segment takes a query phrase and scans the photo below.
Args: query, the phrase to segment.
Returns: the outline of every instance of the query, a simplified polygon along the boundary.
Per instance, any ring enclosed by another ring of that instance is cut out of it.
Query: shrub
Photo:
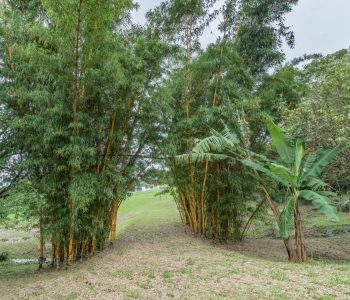
[[[10,253],[8,252],[3,252],[1,253],[0,254],[0,262],[8,261],[10,256]]]

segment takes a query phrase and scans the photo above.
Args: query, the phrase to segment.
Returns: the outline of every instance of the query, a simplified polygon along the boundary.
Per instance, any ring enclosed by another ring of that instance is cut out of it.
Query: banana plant
[[[244,116],[237,112],[235,115],[234,129],[230,128],[222,121],[223,130],[219,132],[211,127],[210,131],[211,135],[203,139],[197,141],[197,143],[189,154],[178,155],[176,159],[178,163],[187,163],[191,161],[196,161],[201,162],[206,161],[229,160],[240,160],[250,154],[249,145],[250,144],[248,131],[244,120]]]
[[[289,239],[291,234],[290,230],[294,222],[295,238],[295,247],[289,255],[290,260],[301,262],[307,260],[307,255],[301,214],[299,207],[299,200],[302,199],[309,201],[318,209],[333,221],[338,221],[336,209],[331,203],[330,198],[336,194],[326,191],[327,184],[320,179],[321,174],[327,166],[341,150],[339,146],[332,149],[306,153],[304,144],[301,140],[297,140],[293,145],[285,136],[282,129],[272,122],[268,122],[268,130],[272,140],[272,144],[276,149],[278,156],[278,160],[270,160],[262,156],[258,159],[253,160],[249,159],[245,159],[241,160],[243,164],[255,170],[268,176],[278,183],[284,190],[285,198],[279,220],[279,224],[280,234],[283,239]]]
[[[328,150],[315,152],[305,151],[305,145],[301,140],[297,140],[293,145],[285,136],[282,129],[272,122],[268,122],[268,130],[271,136],[272,144],[277,149],[278,159],[272,160],[251,151],[249,145],[249,133],[241,118],[237,117],[235,130],[228,128],[225,124],[222,133],[211,129],[211,136],[203,139],[198,142],[190,154],[179,155],[176,160],[181,163],[192,161],[203,161],[232,160],[239,161],[246,166],[252,169],[259,178],[261,188],[265,195],[264,201],[268,203],[278,223],[280,234],[284,241],[289,260],[294,261],[303,261],[307,260],[304,234],[302,224],[302,220],[299,208],[299,200],[304,199],[311,202],[317,208],[332,220],[337,222],[338,218],[335,207],[330,202],[330,198],[336,194],[325,191],[328,185],[319,178],[325,168],[340,151],[340,147]],[[283,187],[286,195],[281,212],[269,195],[261,179],[260,173],[265,174]],[[289,242],[293,220],[295,231],[295,249],[291,248]],[[262,206],[259,203],[258,208]]]

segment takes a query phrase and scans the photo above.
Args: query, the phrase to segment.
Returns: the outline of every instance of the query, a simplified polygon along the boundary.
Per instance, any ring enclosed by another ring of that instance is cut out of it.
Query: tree
[[[256,204],[255,208],[250,211],[246,209],[240,211],[240,214],[235,214],[230,218],[234,217],[234,226],[237,240],[243,240],[245,234],[251,222],[258,212],[266,202],[271,210],[277,222],[280,216],[280,211],[270,195],[268,187],[256,170],[252,170],[243,164],[242,160],[247,159],[251,160],[255,158],[256,154],[251,150],[251,139],[249,127],[245,119],[244,113],[235,112],[231,114],[231,126],[224,125],[224,129],[220,132],[211,128],[212,135],[203,139],[197,143],[190,154],[184,154],[177,157],[178,163],[187,163],[191,161],[208,161],[211,163],[220,162],[224,165],[232,165],[236,167],[233,172],[223,175],[233,177],[233,181],[228,181],[228,187],[236,190],[240,186],[245,189],[239,195],[240,199],[239,206],[246,207],[249,200],[255,197],[253,193],[260,189],[263,194],[263,200]],[[228,200],[230,206],[235,207],[237,198],[231,196]],[[284,240],[284,244],[288,253],[292,252],[288,240]],[[244,219],[247,220],[243,226]],[[240,170],[239,174],[236,170]]]
[[[291,11],[293,6],[297,4],[298,0],[258,0],[241,0],[241,9],[239,25],[237,32],[237,44],[239,51],[247,65],[250,69],[253,75],[259,75],[276,66],[283,62],[284,55],[281,49],[283,38],[291,48],[294,46],[294,34],[285,24],[285,14]]]
[[[258,144],[261,134],[258,130],[266,119],[266,114],[261,113],[257,97],[252,96],[259,82],[254,79],[269,68],[277,64],[279,60],[269,57],[269,53],[277,53],[281,58],[280,44],[281,38],[292,35],[283,24],[283,15],[291,9],[293,1],[267,1],[249,1],[227,0],[218,11],[214,9],[215,1],[188,1],[174,0],[166,1],[148,15],[150,25],[168,42],[176,45],[179,49],[178,56],[174,55],[172,61],[174,68],[170,69],[170,75],[166,77],[159,91],[158,97],[164,108],[163,124],[166,129],[167,145],[164,149],[165,156],[172,159],[167,160],[167,166],[171,171],[171,185],[174,189],[173,194],[178,204],[182,218],[186,224],[190,226],[195,235],[199,234],[225,240],[233,235],[239,239],[236,229],[247,209],[245,200],[256,187],[247,183],[245,171],[236,165],[225,165],[220,162],[210,163],[208,161],[196,162],[179,167],[174,162],[174,156],[192,151],[196,139],[205,138],[208,126],[219,130],[223,129],[220,119],[228,122],[232,111],[244,108],[248,119],[256,131],[252,134],[253,148]],[[220,11],[224,19],[218,24],[221,35],[217,42],[211,45],[204,51],[200,50],[199,38],[205,27],[217,16]],[[260,47],[256,47],[257,41],[253,36],[252,31],[262,32],[267,28],[272,35],[259,35]],[[241,175],[234,177],[229,175],[234,173]],[[270,9],[265,9],[265,3]],[[262,13],[260,19],[258,11]],[[234,198],[236,202],[229,202]]]
[[[281,120],[289,135],[293,137],[299,136],[315,149],[320,148],[329,148],[339,144],[345,148],[331,163],[322,177],[326,181],[336,190],[343,193],[348,190],[350,175],[348,166],[349,162],[349,121],[350,105],[348,92],[350,75],[349,71],[350,61],[350,55],[348,50],[341,50],[333,54],[316,59],[305,65],[301,71],[308,89],[304,96],[302,101],[294,108],[289,109],[285,108],[280,109],[281,115]]]
[[[328,150],[316,152],[306,151],[304,144],[301,140],[297,140],[293,146],[284,135],[282,130],[271,121],[268,125],[268,129],[272,139],[272,145],[276,148],[279,158],[278,160],[269,160],[265,157],[260,156],[260,161],[242,160],[242,163],[268,176],[279,184],[283,186],[284,190],[284,198],[283,209],[280,215],[279,222],[280,233],[283,239],[289,239],[290,235],[290,225],[294,220],[295,240],[295,250],[288,254],[289,260],[301,262],[307,260],[307,255],[301,213],[299,207],[299,200],[304,199],[311,202],[318,209],[333,221],[338,221],[335,207],[331,206],[328,196],[333,196],[334,194],[325,190],[327,184],[322,181],[319,177],[324,169],[336,156],[340,151],[339,147]]]
[[[165,41],[175,46],[178,50],[172,58],[174,67],[169,77],[165,79],[156,96],[163,107],[163,113],[161,122],[167,138],[166,147],[162,147],[163,154],[168,158],[166,164],[172,176],[171,180],[172,193],[179,208],[182,219],[192,230],[195,235],[205,235],[205,214],[204,195],[201,191],[206,189],[206,180],[207,166],[188,165],[185,169],[178,168],[173,160],[175,155],[191,148],[193,144],[194,135],[198,128],[194,123],[202,123],[198,118],[198,99],[208,96],[202,94],[202,86],[197,90],[198,84],[203,85],[195,77],[195,58],[200,52],[199,37],[212,17],[211,9],[215,1],[211,0],[195,0],[189,1],[172,0],[164,2],[154,10],[148,13],[148,20],[154,31],[159,33]],[[210,70],[206,69],[206,83],[211,77]],[[203,111],[209,101],[211,107],[211,99],[207,99],[206,103],[202,105]],[[171,101],[165,100],[167,95]]]
[[[294,109],[301,103],[308,91],[307,81],[304,72],[291,65],[286,65],[271,75],[266,75],[262,78],[262,82],[257,92],[257,96],[261,99],[261,107],[269,116],[273,118],[275,122],[280,122],[282,118],[282,114],[286,111],[289,111]]]

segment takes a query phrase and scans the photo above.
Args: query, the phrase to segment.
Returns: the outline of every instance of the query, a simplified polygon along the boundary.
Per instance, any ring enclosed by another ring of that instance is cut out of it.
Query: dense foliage
[[[164,105],[163,123],[167,122],[167,146],[163,150],[168,159],[166,166],[171,170],[172,178],[171,184],[173,194],[178,204],[183,221],[190,226],[195,234],[202,235],[225,241],[230,238],[239,239],[244,221],[248,213],[254,208],[249,205],[249,201],[256,190],[257,184],[239,164],[223,162],[195,162],[185,165],[178,166],[172,157],[190,151],[194,145],[195,140],[207,136],[208,128],[223,129],[222,121],[232,123],[233,113],[238,109],[243,109],[252,128],[252,147],[260,148],[262,131],[267,115],[261,108],[260,100],[256,98],[256,89],[262,75],[266,70],[279,64],[282,60],[281,44],[284,37],[291,46],[293,42],[293,35],[283,23],[285,13],[289,12],[296,1],[227,1],[219,10],[224,19],[219,26],[221,36],[216,43],[209,45],[204,52],[199,49],[199,35],[211,19],[219,13],[214,8],[214,1],[165,1],[160,7],[149,13],[149,21],[154,30],[161,31],[165,40],[177,45],[179,52],[175,65],[158,92],[159,101]]]
[[[29,212],[40,220],[42,252],[44,241],[50,239],[52,243],[52,262],[58,267],[64,262],[71,263],[80,257],[91,255],[96,249],[104,246],[106,238],[115,239],[116,213],[121,201],[125,198],[135,182],[150,167],[151,157],[155,155],[155,142],[161,139],[155,125],[157,110],[149,93],[157,78],[161,76],[161,64],[168,48],[146,28],[128,28],[123,25],[128,19],[127,11],[133,5],[128,1],[105,1],[103,5],[96,1],[34,1],[33,6],[19,1],[9,1],[2,7],[1,44],[4,59],[1,71],[1,163],[11,193],[25,192],[33,207]]]
[[[350,54],[348,50],[341,50],[331,55],[313,60],[301,70],[304,78],[302,83],[298,79],[297,84],[308,84],[308,92],[304,95],[302,103],[291,110],[287,110],[281,106],[280,110],[283,115],[283,122],[290,135],[294,137],[300,137],[307,141],[309,145],[315,148],[329,148],[339,144],[343,145],[345,149],[332,163],[322,177],[337,191],[343,193],[349,190],[349,181],[350,177],[348,165],[349,163],[349,112],[350,114],[349,98]]]

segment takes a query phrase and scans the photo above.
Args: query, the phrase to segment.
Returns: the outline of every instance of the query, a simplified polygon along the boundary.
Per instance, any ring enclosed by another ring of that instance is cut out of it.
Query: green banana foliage
[[[267,162],[267,157],[264,162],[247,160],[242,160],[243,164],[260,172],[266,175],[284,187],[287,195],[280,217],[279,224],[281,238],[288,238],[290,234],[290,229],[293,218],[293,212],[300,198],[310,202],[318,209],[333,221],[338,221],[336,209],[330,202],[330,198],[333,194],[323,190],[328,186],[319,177],[326,167],[336,156],[342,150],[339,146],[329,150],[314,152],[305,155],[305,145],[301,140],[297,140],[294,145],[288,139],[283,133],[283,130],[271,121],[267,127],[271,137],[272,143],[279,155],[278,160]]]

